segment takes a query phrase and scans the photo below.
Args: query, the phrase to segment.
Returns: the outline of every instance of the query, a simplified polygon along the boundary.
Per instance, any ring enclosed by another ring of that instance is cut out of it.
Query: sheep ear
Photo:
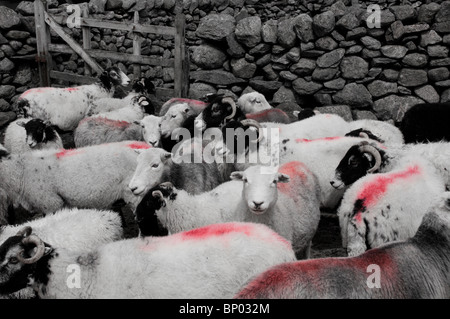
[[[17,125],[21,127],[25,127],[25,123],[23,121],[19,121],[15,123],[17,124]]]
[[[161,154],[161,160],[164,164],[165,163],[172,157],[172,153],[167,153],[169,152]]]
[[[48,246],[46,246],[44,250],[44,256],[45,256],[51,253],[51,251],[52,253],[54,249],[52,247]]]
[[[278,173],[278,182],[283,183],[288,183],[290,181],[290,177],[287,175],[282,173]]]
[[[190,111],[190,108],[185,108],[184,112],[187,113],[191,112]]]
[[[231,180],[236,180],[238,181],[243,179],[244,173],[245,172],[239,171],[234,171],[236,172],[232,172],[230,176]]]
[[[298,117],[298,116],[300,112],[301,111],[293,111],[293,115],[296,117]]]

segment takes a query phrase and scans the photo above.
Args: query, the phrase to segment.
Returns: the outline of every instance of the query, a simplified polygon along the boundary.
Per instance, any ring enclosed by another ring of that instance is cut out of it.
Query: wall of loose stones
[[[289,111],[303,107],[315,107],[324,112],[338,113],[348,120],[368,118],[399,122],[407,108],[418,102],[450,102],[450,59],[449,55],[450,37],[450,1],[420,1],[411,3],[399,0],[363,1],[339,0],[282,0],[278,1],[256,0],[183,0],[181,9],[186,16],[186,41],[190,54],[190,97],[199,98],[205,93],[222,92],[236,97],[252,89],[264,93],[272,105]],[[20,93],[29,88],[38,86],[38,82],[35,62],[24,58],[35,54],[35,34],[32,2],[22,1],[15,10],[0,6],[0,128],[15,118],[14,103]],[[173,26],[177,0],[90,0],[90,14],[103,20],[131,21],[135,10],[139,12],[141,23]],[[92,47],[114,51],[132,53],[132,34],[120,31],[93,29]],[[170,58],[174,55],[173,38],[163,36],[147,35],[142,44],[142,54]],[[54,69],[80,74],[84,73],[84,62],[75,54],[54,55]],[[143,66],[141,75],[153,78],[157,86],[173,87],[173,68]],[[366,21],[371,13],[366,10],[369,4],[377,4],[381,10],[380,28],[372,28]],[[65,6],[51,0],[49,4],[50,12],[65,14]],[[64,29],[81,43],[80,29]],[[120,67],[131,76],[133,72],[132,66],[126,63],[119,63]],[[109,59],[99,62],[104,67],[113,64]],[[52,42],[61,43],[60,39],[52,32]]]

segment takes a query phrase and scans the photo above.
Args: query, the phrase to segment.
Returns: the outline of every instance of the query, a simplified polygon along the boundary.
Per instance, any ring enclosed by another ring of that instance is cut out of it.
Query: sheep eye
[[[150,167],[155,168],[156,168],[160,165],[158,164],[154,164]]]
[[[352,167],[357,167],[358,165],[358,161],[353,157],[352,156],[349,160],[349,165]]]
[[[247,178],[244,178],[242,179],[244,183],[248,183],[248,182]]]
[[[176,118],[176,115],[172,115],[171,118]]]
[[[272,180],[274,181],[271,183],[275,184],[279,181],[275,180]]]
[[[10,257],[9,259],[9,263],[14,264],[16,264],[20,261],[15,257]]]

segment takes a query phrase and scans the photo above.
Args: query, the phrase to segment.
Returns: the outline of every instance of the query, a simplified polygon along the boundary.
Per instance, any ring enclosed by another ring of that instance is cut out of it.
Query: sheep
[[[142,129],[142,136],[144,141],[153,147],[159,147],[161,142],[161,137],[160,126],[162,118],[154,115],[148,115],[143,118],[139,123]]]
[[[400,124],[400,129],[404,136],[405,143],[418,143],[437,142],[443,140],[450,141],[450,130],[446,120],[450,112],[450,103],[425,103],[421,104],[417,104],[411,107],[405,114]]]
[[[39,219],[32,220],[20,225],[13,225],[3,226],[0,230],[0,243],[4,242],[10,237],[25,229],[24,235],[33,232],[43,240],[54,243],[55,249],[60,247],[72,251],[91,251],[105,244],[122,239],[123,235],[123,230],[121,224],[121,220],[118,214],[114,212],[105,210],[81,209],[75,209],[63,209]],[[35,297],[34,291],[30,288],[25,288],[9,296],[0,295],[0,298],[30,298]]]
[[[406,156],[395,169],[385,173],[367,175],[354,183],[344,194],[338,213],[343,245],[347,250],[349,256],[356,256],[368,249],[374,248],[391,241],[407,239],[415,234],[425,213],[431,206],[435,197],[445,191],[445,183],[442,177],[433,164],[419,156]]]
[[[140,141],[144,140],[143,131],[143,126],[147,131],[147,135],[152,135],[152,140],[158,142],[160,138],[155,139],[159,133],[159,124],[154,121],[149,121],[149,123],[156,124],[156,128],[146,127],[140,122],[143,118],[144,113],[140,110],[136,110],[141,106],[136,105],[114,111],[98,116],[87,117],[81,120],[74,132],[74,143],[77,148],[86,146],[112,142],[116,142],[128,140],[133,140]],[[117,115],[122,112],[122,116],[109,116],[113,113]],[[145,99],[140,99],[140,103],[146,103]],[[123,117],[125,120],[113,119]],[[156,135],[152,133],[158,131]]]
[[[264,95],[258,92],[255,91],[243,94],[238,98],[236,103],[238,108],[241,109],[244,114],[255,113],[266,110],[272,109],[272,107],[267,101]]]
[[[176,163],[172,160],[172,154],[160,148],[151,148],[147,149],[135,150],[139,154],[137,158],[137,165],[128,186],[132,193],[137,196],[141,196],[146,194],[148,190],[160,183],[166,181],[170,181],[177,187],[184,189],[192,194],[196,194],[210,190],[222,183],[223,181],[215,163],[207,163],[203,162],[197,163],[182,162]]]
[[[127,186],[136,166],[137,155],[134,150],[138,148],[149,148],[149,144],[133,141],[122,142],[98,145],[83,148],[67,150],[68,149],[37,151],[29,152],[22,154],[7,154],[0,159],[0,188],[6,192],[10,203],[16,207],[20,205],[29,212],[38,214],[54,212],[64,207],[92,208],[101,209],[108,208],[119,199],[123,199],[133,210],[141,199],[131,193]]]
[[[299,298],[328,298],[395,299],[439,298],[446,299],[450,298],[450,279],[448,272],[450,265],[450,220],[449,216],[450,206],[450,193],[446,192],[436,202],[435,206],[426,213],[417,232],[414,237],[407,240],[388,244],[378,248],[372,249],[357,257],[345,258],[327,258],[293,262],[277,265],[253,278],[247,283],[234,298],[240,299],[285,298],[290,299]]]
[[[151,104],[150,100],[146,96],[140,95],[132,99],[128,105],[124,105],[124,107],[114,110],[107,112],[96,114],[91,116],[91,118],[106,118],[112,120],[124,121],[128,122],[132,122],[141,120],[145,115],[149,115],[154,114],[154,108]]]
[[[404,139],[403,134],[400,129],[393,125],[389,123],[384,121],[374,120],[364,119],[366,120],[358,120],[349,122],[349,131],[352,131],[358,129],[368,130],[369,131],[376,136],[379,141],[386,146],[392,146],[404,144]]]
[[[104,113],[120,109],[128,105],[132,104],[134,100],[138,98],[142,95],[147,97],[149,94],[154,93],[155,88],[153,83],[147,78],[142,78],[142,79],[134,83],[132,89],[125,97],[120,99],[111,97],[102,98],[92,101],[90,108],[86,116],[91,116],[95,114]],[[154,107],[150,102],[145,113],[154,114]]]
[[[167,112],[171,108],[176,105],[182,104],[186,106],[186,105],[192,110],[193,114],[197,115],[201,113],[203,109],[209,104],[204,101],[190,99],[184,98],[171,98],[162,105],[159,114],[159,116],[164,116]]]
[[[135,238],[106,244],[89,252],[85,250],[76,252],[59,247],[54,248],[52,242],[44,242],[37,235],[31,234],[25,237],[20,234],[8,238],[0,247],[2,264],[9,265],[0,269],[0,294],[12,286],[17,290],[25,287],[28,277],[32,281],[31,285],[41,298],[55,298],[59,299],[72,298],[104,299],[135,298],[231,298],[249,278],[277,264],[295,260],[295,255],[290,244],[266,226],[249,223],[228,223],[212,225],[161,238]],[[78,268],[80,276],[76,277],[76,273],[67,273],[68,265],[73,265]],[[46,272],[47,276],[40,276],[40,272]]]
[[[265,224],[291,242],[298,258],[309,258],[310,243],[317,229],[320,217],[319,203],[318,199],[319,193],[316,177],[301,162],[292,162],[284,165],[277,170],[272,167],[256,165],[250,167],[244,171],[236,171],[231,174],[232,180],[218,186],[211,191],[195,195],[173,187],[170,182],[164,183],[147,193],[143,200],[148,209],[139,211],[136,216],[140,225],[145,225],[145,218],[150,223],[154,223],[155,214],[163,227],[171,233],[175,233],[211,224],[233,221],[241,221]],[[147,224],[147,230],[151,227]]]
[[[191,107],[186,103],[180,103],[172,106],[162,117],[160,124],[161,138],[161,142],[165,150],[170,151],[179,141],[178,134],[176,129],[183,127],[183,125],[187,120],[192,118],[195,114]]]
[[[39,119],[18,119],[18,120],[11,122],[8,126],[5,132],[4,145],[9,152],[14,153],[21,153],[33,150],[54,149],[63,148],[63,143],[61,138],[55,128],[51,126]]]
[[[297,119],[299,121],[312,117],[318,114],[320,114],[320,112],[312,109],[310,108],[306,108],[300,111],[293,111],[293,113],[292,113]]]
[[[20,111],[26,117],[38,118],[48,122],[64,131],[71,131],[75,129],[79,121],[85,117],[93,100],[105,97],[112,97],[116,86],[120,85],[127,86],[130,80],[118,67],[110,67],[101,74],[98,83],[66,88],[55,88],[51,87],[30,89],[20,95],[17,105]]]

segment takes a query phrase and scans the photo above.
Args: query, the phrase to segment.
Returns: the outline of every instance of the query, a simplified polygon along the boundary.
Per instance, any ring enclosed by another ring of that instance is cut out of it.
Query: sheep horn
[[[173,184],[170,182],[164,182],[159,185],[159,186],[164,189],[169,190],[173,189]]]
[[[226,103],[230,105],[232,108],[232,113],[223,119],[226,120],[231,119],[235,116],[236,112],[236,108],[237,108],[235,103],[232,97],[225,97],[223,98],[222,99],[222,103]]]
[[[382,160],[379,152],[376,148],[371,145],[370,145],[367,143],[361,143],[361,145],[359,148],[360,151],[364,153],[368,153],[375,157],[375,163],[373,167],[368,170],[367,173],[371,173],[378,169],[381,165]]]
[[[31,234],[32,230],[33,229],[29,226],[25,226],[27,227],[24,227],[20,230],[17,232],[16,236],[20,236],[21,237],[25,235],[25,236],[29,236]]]
[[[370,139],[369,138],[368,134],[364,132],[360,132],[359,135],[359,137],[364,138]]]
[[[262,140],[263,136],[262,131],[262,127],[260,123],[252,119],[245,119],[247,120],[242,120],[240,123],[243,125],[251,126],[257,128],[258,130],[259,135],[255,143],[259,143]]]
[[[155,190],[157,191],[153,191],[152,194],[153,197],[158,199],[162,201],[162,206],[165,207],[167,203],[161,191],[159,190]]]
[[[23,255],[23,250],[16,255],[17,259],[24,264],[31,264],[37,262],[44,255],[45,251],[45,246],[43,242],[40,238],[35,235],[29,235],[29,236],[25,238],[22,240],[22,244],[26,245],[30,244],[34,244],[35,245],[37,249],[36,253],[32,257],[28,258],[24,258]]]

